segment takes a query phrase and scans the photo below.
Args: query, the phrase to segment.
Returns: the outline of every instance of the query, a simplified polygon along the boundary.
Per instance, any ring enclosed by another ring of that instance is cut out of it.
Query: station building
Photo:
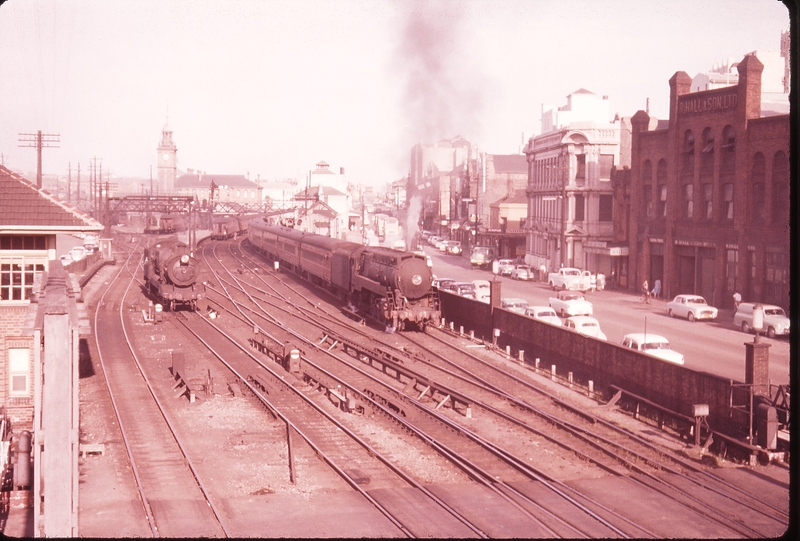
[[[629,255],[625,271],[627,287],[637,289],[646,280],[662,279],[662,292],[667,298],[682,293],[701,294],[710,304],[720,307],[732,307],[732,295],[738,290],[744,300],[776,304],[787,308],[789,301],[789,161],[790,119],[788,113],[766,116],[762,108],[762,64],[755,54],[749,54],[738,65],[737,84],[705,91],[691,92],[692,78],[684,72],[677,72],[670,80],[670,112],[667,126],[654,129],[649,114],[639,110],[632,118],[631,164],[629,174],[629,209],[626,213]]]
[[[0,276],[0,401],[5,418],[15,432],[32,429],[34,410],[34,341],[29,320],[29,308],[34,291],[34,282],[55,265],[62,265],[57,259],[56,241],[59,234],[100,234],[104,228],[99,222],[69,206],[6,167],[0,166]]]

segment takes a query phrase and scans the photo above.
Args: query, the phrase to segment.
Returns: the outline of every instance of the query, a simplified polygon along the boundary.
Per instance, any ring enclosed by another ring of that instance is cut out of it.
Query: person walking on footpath
[[[649,284],[647,280],[645,280],[642,285],[642,295],[641,302],[650,304],[650,295]]]
[[[661,281],[660,279],[656,279],[654,287],[652,291],[652,297],[656,299],[660,298],[661,288]]]
[[[735,291],[733,295],[734,308],[734,312],[736,312],[737,311],[742,299],[741,294],[737,291]]]

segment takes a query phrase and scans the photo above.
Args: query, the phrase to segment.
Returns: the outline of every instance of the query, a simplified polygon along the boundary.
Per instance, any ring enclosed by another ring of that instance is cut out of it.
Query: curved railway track
[[[124,310],[125,298],[134,282],[136,270],[140,266],[141,254],[134,249],[100,298],[94,318],[94,332],[100,362],[110,397],[143,508],[143,516],[153,537],[229,537],[227,526],[193,465],[189,451],[181,441],[139,361],[129,339]],[[106,302],[106,298],[122,298],[121,302]]]

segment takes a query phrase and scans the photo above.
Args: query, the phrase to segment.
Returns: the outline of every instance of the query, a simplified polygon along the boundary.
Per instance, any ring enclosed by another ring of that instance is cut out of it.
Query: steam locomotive
[[[179,307],[186,307],[194,312],[197,308],[197,301],[205,297],[205,285],[198,282],[200,271],[199,263],[192,255],[187,245],[175,239],[168,239],[145,249],[144,278],[146,291],[154,300],[160,303],[168,311],[173,311]]]
[[[304,232],[281,226],[268,224],[263,218],[250,220],[248,237],[250,245],[270,259],[278,261],[305,279],[328,290],[360,311],[387,325],[391,329],[403,330],[412,325],[422,328],[429,324],[438,324],[441,317],[438,294],[432,287],[433,276],[425,258],[417,254],[380,247],[368,247],[360,244]]]
[[[211,238],[214,240],[222,240],[234,238],[247,233],[249,220],[253,217],[233,216],[235,217],[224,217],[220,216],[212,219]]]

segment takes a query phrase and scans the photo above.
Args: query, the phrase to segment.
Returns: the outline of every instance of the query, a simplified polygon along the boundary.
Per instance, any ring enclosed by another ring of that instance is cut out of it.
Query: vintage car
[[[607,340],[607,338],[600,328],[599,322],[595,318],[588,316],[573,316],[566,319],[562,325],[566,328],[572,330],[584,335],[589,336],[603,340]]]
[[[474,284],[471,282],[465,282],[457,281],[449,284],[441,289],[444,289],[455,293],[463,297],[475,299],[476,297]]]
[[[532,280],[534,276],[532,270],[529,265],[523,264],[516,264],[513,268],[510,274],[510,278],[518,280]]]
[[[528,302],[523,299],[517,298],[501,298],[501,307],[517,313],[523,314],[528,306]]]
[[[562,326],[562,321],[551,307],[547,306],[529,306],[525,311],[524,315],[556,326]]]
[[[780,335],[788,336],[790,333],[790,320],[781,307],[774,305],[763,304],[763,331],[771,338]],[[756,304],[748,302],[740,304],[734,316],[734,325],[741,328],[743,332],[748,333],[753,331],[753,311]]]
[[[514,262],[510,259],[499,259],[498,262],[498,273],[502,276],[510,276],[514,267]]]
[[[587,301],[583,293],[578,291],[562,290],[557,293],[556,297],[549,297],[549,306],[554,309],[556,313],[563,317],[583,315],[588,316],[593,314],[593,307],[591,302]]]
[[[682,317],[686,318],[690,321],[701,320],[716,320],[718,313],[718,309],[708,305],[703,297],[696,295],[683,294],[677,296],[666,305],[667,314],[671,317]]]
[[[680,353],[671,349],[668,340],[664,337],[659,335],[648,333],[632,333],[624,336],[621,344],[625,347],[636,350],[663,360],[679,364],[684,364],[684,356]]]
[[[462,255],[462,246],[460,241],[451,240],[445,242],[445,253],[453,255]]]
[[[488,303],[490,302],[490,297],[491,289],[490,282],[486,280],[473,280],[472,283],[475,289],[475,298],[480,301]]]

